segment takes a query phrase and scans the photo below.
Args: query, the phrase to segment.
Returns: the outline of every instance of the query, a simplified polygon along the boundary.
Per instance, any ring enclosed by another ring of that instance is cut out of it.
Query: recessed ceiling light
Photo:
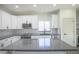
[[[17,8],[20,6],[16,5],[16,9]]]
[[[37,5],[33,5],[33,7],[37,7]]]

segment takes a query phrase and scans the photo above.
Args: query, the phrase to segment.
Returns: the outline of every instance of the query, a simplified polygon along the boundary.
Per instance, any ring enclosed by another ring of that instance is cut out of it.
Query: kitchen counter
[[[0,40],[2,40],[6,38],[8,38],[14,36],[19,36],[30,33],[31,34],[33,34],[39,32],[35,29],[0,29]]]
[[[51,39],[49,35],[48,37],[46,36],[47,37],[43,36],[45,37],[41,36],[43,37],[39,37],[36,39],[37,38],[33,39],[35,38],[31,39],[21,39],[18,41],[14,43],[9,45],[10,46],[5,47],[2,49],[0,49],[2,51],[77,51],[77,48],[69,45],[62,41],[58,39],[54,39],[53,41],[52,37]],[[45,42],[44,43],[43,45],[43,42],[39,40],[44,39],[49,40],[47,41],[46,42],[47,42],[45,46]],[[42,42],[42,45],[39,44],[41,44]],[[29,42],[31,43],[28,43]]]

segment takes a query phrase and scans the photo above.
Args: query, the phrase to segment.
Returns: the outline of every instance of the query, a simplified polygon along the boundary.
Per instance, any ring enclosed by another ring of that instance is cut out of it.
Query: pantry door
[[[70,18],[64,18],[63,21],[63,41],[67,43],[68,43],[68,44],[73,46],[74,44],[74,19]]]

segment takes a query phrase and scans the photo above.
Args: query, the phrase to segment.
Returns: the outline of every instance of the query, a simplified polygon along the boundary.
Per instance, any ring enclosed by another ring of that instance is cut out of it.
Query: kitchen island
[[[62,41],[58,39],[52,39],[50,35],[46,36],[48,35],[40,36],[42,35],[38,36],[38,37],[34,39],[35,38],[31,39],[33,38],[29,39],[21,39],[14,43],[9,45],[8,46],[1,49],[0,50],[1,51],[6,51],[14,53],[14,54],[19,53],[20,53],[20,54],[24,52],[25,53],[30,53],[28,52],[33,53],[40,53],[40,52],[42,53],[47,52],[51,53],[52,52],[57,52],[55,53],[61,52],[68,53],[72,53],[73,51],[78,52],[76,47],[71,46]],[[28,42],[29,42],[29,43],[28,44]]]

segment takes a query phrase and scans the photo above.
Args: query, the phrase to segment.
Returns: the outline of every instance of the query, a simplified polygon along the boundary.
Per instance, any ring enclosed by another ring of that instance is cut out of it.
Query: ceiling
[[[0,4],[0,9],[1,9],[11,14],[16,15],[30,15],[35,14],[48,13],[55,13],[61,8],[74,8],[79,6],[79,5],[73,6],[70,4],[63,4],[65,5],[61,4],[54,5],[52,4],[37,4],[35,8],[33,5],[35,4]],[[15,7],[18,6],[18,8]]]

